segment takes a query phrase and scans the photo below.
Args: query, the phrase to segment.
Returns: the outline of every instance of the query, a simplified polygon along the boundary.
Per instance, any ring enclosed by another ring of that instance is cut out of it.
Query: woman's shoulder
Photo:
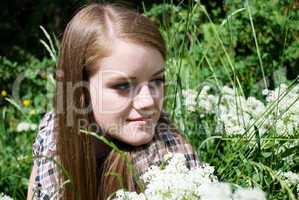
[[[40,126],[39,124],[39,129],[43,129],[47,127],[47,125],[51,124],[53,121],[55,117],[55,115],[54,111],[50,111],[46,113],[45,113],[41,119]]]
[[[160,143],[162,147],[164,147],[171,152],[176,153],[182,153],[189,156],[195,156],[195,152],[193,149],[193,148],[186,138],[180,133],[176,130],[171,131],[170,129],[170,131],[166,131],[160,132],[157,134],[155,139],[157,143]]]
[[[171,153],[179,153],[184,154],[186,161],[186,165],[188,168],[192,168],[200,166],[200,164],[197,153],[194,150],[189,142],[185,139],[183,135],[176,130],[168,130],[170,129],[162,131],[158,131],[155,135],[152,141],[148,144],[137,148],[132,154],[133,162],[140,174],[144,173],[151,165],[159,165],[163,159],[164,155]]]
[[[33,156],[37,157],[40,156],[52,156],[55,151],[56,146],[54,130],[55,113],[52,111],[45,113],[41,120],[39,124],[37,135],[35,140],[33,144]]]
[[[34,191],[34,199],[56,199],[56,193],[58,181],[58,174],[54,160],[56,159],[56,147],[55,134],[54,126],[55,116],[54,112],[47,112],[42,118],[40,122],[36,138],[33,144],[33,156],[34,164],[37,170],[37,174],[36,175],[33,189]]]

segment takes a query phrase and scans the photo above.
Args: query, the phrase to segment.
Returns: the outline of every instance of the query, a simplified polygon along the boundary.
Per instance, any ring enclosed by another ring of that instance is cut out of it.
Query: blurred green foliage
[[[170,57],[173,58],[183,59],[181,64],[184,71],[190,69],[190,73],[196,71],[202,73],[197,75],[197,80],[205,79],[212,73],[208,66],[213,67],[216,76],[224,82],[230,81],[235,75],[239,77],[246,94],[254,93],[258,88],[265,87],[262,78],[267,79],[267,87],[273,89],[281,80],[275,80],[275,74],[281,68],[285,69],[287,79],[295,79],[299,73],[298,63],[299,59],[299,51],[298,47],[299,41],[299,4],[294,1],[260,1],[262,0],[249,1],[248,5],[243,1],[232,1],[228,0],[223,2],[222,7],[209,10],[208,12],[207,8],[212,6],[198,6],[191,7],[175,6],[170,4],[156,6],[147,13],[165,29],[164,35],[169,45]],[[253,27],[256,36],[256,43],[253,36]],[[250,22],[249,11],[251,12],[252,26]],[[257,43],[260,54],[259,56],[257,51],[256,44]],[[183,51],[177,50],[178,46]],[[264,71],[264,76],[262,73],[262,66]],[[174,53],[181,56],[171,55]],[[190,60],[192,64],[190,67]]]

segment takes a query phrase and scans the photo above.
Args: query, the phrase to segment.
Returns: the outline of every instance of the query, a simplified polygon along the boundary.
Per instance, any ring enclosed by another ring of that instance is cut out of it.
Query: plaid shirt
[[[56,153],[56,148],[54,130],[54,112],[49,112],[42,118],[36,140],[33,145],[34,166],[38,169],[33,188],[33,199],[43,200],[54,199],[59,199],[58,190],[58,172],[54,161],[57,157]],[[199,166],[200,164],[198,160],[197,155],[193,150],[191,145],[179,134],[167,130],[163,131],[157,131],[153,139],[150,143],[135,148],[132,152],[132,157],[133,163],[136,168],[139,175],[143,174],[151,165],[159,165],[163,159],[163,156],[168,153],[184,153],[186,160],[186,166],[189,168],[193,168]]]

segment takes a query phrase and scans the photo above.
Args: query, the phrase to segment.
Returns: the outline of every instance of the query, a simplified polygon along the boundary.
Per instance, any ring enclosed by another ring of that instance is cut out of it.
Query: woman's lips
[[[135,119],[129,119],[128,121],[132,123],[146,124],[147,123],[153,120],[151,119],[153,118],[137,118]]]
[[[129,120],[130,121],[146,121],[150,119],[151,118],[138,118]]]

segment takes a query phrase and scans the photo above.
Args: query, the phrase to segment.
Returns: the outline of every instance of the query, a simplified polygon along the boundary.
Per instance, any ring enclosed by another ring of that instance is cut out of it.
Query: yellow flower
[[[25,101],[24,99],[22,103],[24,107],[28,107],[30,105],[31,101],[29,99],[25,99]]]
[[[2,90],[1,95],[2,96],[4,97],[7,96],[7,92],[4,90]]]

